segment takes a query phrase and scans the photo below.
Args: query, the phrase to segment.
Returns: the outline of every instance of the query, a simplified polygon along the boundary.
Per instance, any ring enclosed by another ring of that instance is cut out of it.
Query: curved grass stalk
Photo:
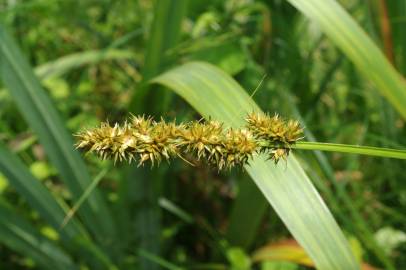
[[[406,159],[406,150],[402,150],[386,148],[374,147],[368,146],[352,145],[332,143],[310,142],[306,142],[300,141],[291,147],[295,149],[308,150],[315,150],[336,152],[356,154],[374,156],[391,158],[402,159]]]

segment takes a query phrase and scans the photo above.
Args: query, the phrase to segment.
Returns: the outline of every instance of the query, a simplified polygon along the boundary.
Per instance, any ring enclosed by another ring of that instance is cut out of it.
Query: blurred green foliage
[[[210,62],[234,77],[250,95],[258,87],[253,98],[263,110],[300,119],[305,126],[308,140],[399,148],[406,148],[405,120],[321,30],[317,24],[306,18],[285,0],[175,1],[164,0],[116,1],[0,0],[0,23],[13,37],[38,76],[62,119],[63,126],[72,134],[85,127],[91,127],[102,121],[123,121],[131,112],[152,114],[179,121],[199,119],[199,115],[179,97],[156,85],[149,85],[148,80],[164,71],[183,63],[195,60]],[[58,229],[66,210],[73,206],[91,181],[86,172],[78,178],[80,194],[73,194],[66,178],[53,162],[34,128],[5,87],[4,77],[0,84],[0,153],[2,162],[0,180],[0,269],[42,269],[49,260],[48,269],[250,269],[308,269],[290,262],[252,263],[249,255],[266,244],[291,237],[283,223],[241,169],[220,174],[201,163],[194,168],[177,161],[152,169],[103,162],[92,156],[85,156],[88,172],[94,177],[104,170],[108,171],[99,184],[97,198],[104,202],[115,232],[104,239],[102,224],[88,224],[85,208],[62,229]],[[406,193],[403,161],[342,154],[298,151],[298,157],[342,229],[348,236],[364,262],[379,267],[402,269],[406,267],[405,223]],[[381,49],[401,74],[406,75],[406,4],[402,0],[386,1],[343,0],[339,1]],[[96,214],[99,208],[88,200],[88,213]],[[26,181],[10,184],[13,176]],[[18,233],[23,229],[31,233],[31,238]],[[84,237],[69,239],[77,232]],[[383,23],[385,19],[389,26],[389,35]],[[46,69],[57,73],[47,76]],[[34,190],[37,197],[27,196]],[[48,204],[55,198],[58,204]]]

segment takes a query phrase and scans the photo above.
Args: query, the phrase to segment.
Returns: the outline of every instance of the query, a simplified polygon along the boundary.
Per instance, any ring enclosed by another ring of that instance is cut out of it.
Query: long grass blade
[[[380,92],[397,110],[406,120],[406,83],[402,77],[389,62],[384,55],[363,30],[345,10],[334,0],[287,0],[310,19],[316,22],[322,28],[325,33],[344,53],[358,68],[367,78],[374,82]]]
[[[43,269],[55,270],[53,269],[70,270],[79,269],[72,261],[68,255],[52,242],[43,236],[30,224],[15,214],[13,209],[9,205],[2,201],[0,201],[0,241],[10,248],[30,257]]]
[[[137,113],[143,113],[147,110],[151,110],[151,104],[146,105],[146,99],[154,99],[154,94],[148,91],[149,87],[146,83],[148,80],[157,75],[165,69],[171,61],[166,54],[167,51],[177,44],[180,34],[182,20],[185,17],[187,4],[188,1],[184,0],[159,0],[155,2],[154,15],[154,19],[151,26],[151,35],[148,41],[148,45],[145,58],[145,65],[142,70],[143,82],[134,93],[130,107],[130,111]],[[165,93],[160,93],[160,104],[161,106],[164,100],[167,104],[171,94],[167,92]]]
[[[94,178],[92,182],[79,199],[66,215],[62,222],[60,226],[60,228],[64,228],[74,216],[75,214],[83,203],[97,186],[98,184],[103,178],[107,172],[107,169],[104,169]]]
[[[13,97],[19,109],[27,122],[35,132],[49,157],[51,161],[55,166],[60,174],[62,179],[69,188],[74,198],[78,200],[80,196],[85,191],[91,180],[83,161],[73,147],[73,142],[71,137],[65,129],[54,105],[42,88],[38,80],[19,50],[17,45],[0,25],[0,74],[5,85],[8,89]],[[96,189],[80,209],[81,216],[91,232],[95,235],[100,242],[106,245],[114,238],[115,228],[112,219],[105,202],[100,196]]]
[[[348,244],[340,229],[318,193],[294,156],[289,156],[287,169],[283,166],[276,166],[271,161],[267,161],[263,156],[257,157],[245,168],[295,238],[303,247],[315,263],[318,269],[359,269],[359,265],[351,252]],[[246,114],[260,109],[238,83],[217,68],[208,64],[195,62],[183,65],[155,78],[153,82],[163,84],[181,96],[206,118],[216,119],[233,127],[243,126]]]
[[[328,182],[322,181],[318,181],[318,187],[324,191],[324,198],[332,204],[334,205],[336,213],[339,213],[339,217],[343,223],[347,224],[347,228],[355,228],[355,232],[359,238],[363,240],[363,245],[370,249],[375,254],[376,258],[380,260],[387,270],[395,269],[387,254],[383,251],[382,247],[377,244],[374,238],[373,231],[367,220],[365,220],[357,207],[354,203],[353,199],[347,190],[347,185],[341,181],[337,181],[335,173],[324,152],[316,150],[313,153],[319,167],[315,170],[320,170],[325,176],[325,178],[329,180]],[[295,106],[291,95],[287,94],[285,96],[291,106],[291,109],[295,116],[295,118],[299,120],[302,126],[306,126],[306,123],[301,116],[296,106]],[[309,129],[304,129],[305,138],[311,142],[316,142],[315,136],[313,134]],[[332,190],[326,186],[331,184],[334,188],[334,194]],[[348,210],[348,214],[344,212]],[[312,167],[313,171],[316,168]]]
[[[17,192],[26,199],[32,208],[36,210],[47,223],[51,225],[54,229],[59,230],[59,226],[64,218],[65,213],[64,211],[51,194],[41,183],[41,182],[34,178],[27,168],[14,154],[9,151],[0,143],[0,171],[8,178],[10,185],[14,187]],[[60,231],[61,236],[67,241],[69,241],[76,236],[86,232],[76,222],[72,222],[71,226],[66,227]]]
[[[73,69],[81,67],[85,65],[91,64],[95,64],[102,61],[113,60],[124,60],[135,59],[135,54],[129,51],[114,49],[108,49],[104,50],[94,50],[81,52],[68,55],[62,57],[48,63],[42,65],[35,68],[35,73],[39,79],[43,80],[51,78],[60,76],[64,74]]]

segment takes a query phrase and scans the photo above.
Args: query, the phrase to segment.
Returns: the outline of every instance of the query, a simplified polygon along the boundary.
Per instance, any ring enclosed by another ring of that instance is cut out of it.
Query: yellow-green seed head
[[[216,147],[220,145],[222,141],[223,134],[223,127],[221,123],[214,121],[209,121],[205,123],[195,122],[189,123],[182,131],[180,135],[181,141],[179,146],[185,147],[186,151],[187,152],[196,154],[198,159],[203,158],[210,157],[215,151]]]
[[[130,120],[121,126],[117,124],[112,126],[108,123],[102,123],[99,127],[83,131],[76,135],[78,139],[77,147],[89,152],[94,152],[104,159],[110,158],[116,162],[126,160],[130,162],[135,161],[142,165],[148,161],[153,165],[158,164],[163,160],[169,160],[176,156],[180,157],[192,154],[198,159],[206,159],[208,163],[214,165],[219,169],[230,168],[247,164],[252,156],[257,153],[264,152],[268,153],[270,158],[277,163],[281,158],[285,159],[289,153],[291,145],[302,137],[302,129],[297,121],[291,120],[286,122],[277,115],[271,116],[261,113],[252,113],[246,117],[247,127],[240,129],[224,129],[223,124],[216,121],[210,121],[204,122],[198,121],[177,125],[173,122],[168,123],[162,120],[156,123],[151,117],[139,116],[132,116]]]

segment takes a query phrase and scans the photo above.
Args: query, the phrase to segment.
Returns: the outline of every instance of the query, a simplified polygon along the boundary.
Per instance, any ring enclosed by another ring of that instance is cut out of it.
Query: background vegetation
[[[301,211],[301,193],[292,193],[285,201],[298,209],[282,213],[275,201],[272,208],[244,169],[220,172],[198,161],[196,168],[177,160],[152,169],[103,161],[92,155],[82,157],[73,148],[72,134],[83,128],[96,126],[100,121],[121,122],[131,114],[148,114],[179,121],[200,119],[202,115],[220,118],[232,125],[239,125],[235,116],[257,106],[248,99],[249,94],[262,110],[300,120],[305,127],[306,140],[367,145],[405,149],[406,89],[402,75],[406,74],[406,5],[405,1],[356,0],[328,1],[271,0],[267,1],[234,0],[218,1],[159,0],[155,1],[58,1],[46,0],[10,1],[0,0],[0,237],[0,269],[307,269],[315,266],[295,241],[282,220]],[[400,160],[335,153],[326,153],[296,150],[296,158],[280,164],[269,182],[302,167],[313,182],[347,239],[356,258],[363,262],[363,268],[402,269],[406,267],[406,215],[405,161]],[[334,248],[340,240],[316,230],[328,247]],[[208,62],[223,70],[224,74],[213,67],[197,63],[180,66],[193,61]],[[235,108],[237,96],[244,100],[246,106]],[[305,246],[311,256],[319,245]],[[306,223],[324,223],[324,215]],[[88,195],[82,196],[91,185],[98,186]],[[68,211],[80,202],[77,214]],[[65,218],[68,212],[73,216],[68,222]],[[228,75],[233,77],[242,87],[232,81]],[[291,185],[293,180],[280,179]],[[166,89],[171,87],[179,96]],[[149,84],[151,79],[160,84]]]

